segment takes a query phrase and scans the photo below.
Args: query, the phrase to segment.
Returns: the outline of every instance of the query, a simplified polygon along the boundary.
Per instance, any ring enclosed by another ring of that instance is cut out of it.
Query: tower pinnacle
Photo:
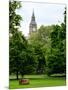
[[[30,35],[31,33],[36,31],[37,29],[37,25],[35,20],[34,9],[33,11],[30,24],[29,27],[29,31]]]

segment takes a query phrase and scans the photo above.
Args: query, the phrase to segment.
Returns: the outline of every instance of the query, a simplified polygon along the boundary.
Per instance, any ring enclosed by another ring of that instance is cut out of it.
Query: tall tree
[[[10,68],[9,71],[10,69],[10,74],[14,73],[16,76],[18,80],[18,76],[19,74],[23,76],[23,75],[27,74],[32,73],[35,71],[36,65],[36,64],[33,53],[32,48],[30,48],[30,46],[25,38],[22,34],[23,33],[19,31],[20,23],[21,19],[22,20],[21,16],[16,13],[16,9],[19,9],[21,7],[21,3],[17,1],[10,1],[9,4],[9,21],[10,19],[9,26],[9,35],[10,33],[9,38],[9,56],[10,54],[9,60],[10,58],[9,63],[10,63],[9,68]]]
[[[66,73],[66,21],[65,23],[66,19],[65,21],[66,16],[64,14],[64,23],[61,24],[61,26],[57,25],[54,25],[53,32],[51,34],[51,53],[49,57],[48,64],[48,72],[47,70],[48,75],[55,73],[65,73],[66,75],[65,71]],[[66,11],[65,10],[65,12],[66,12]]]
[[[20,70],[21,64],[21,57],[24,55],[20,56],[23,50],[24,52],[26,50],[27,42],[25,39],[25,37],[24,39],[21,32],[15,32],[12,37],[11,37],[9,41],[9,47],[10,45],[9,50],[10,59],[9,57],[10,61],[10,73],[12,73],[16,74],[18,80],[18,74]]]
[[[25,46],[24,44],[25,40],[23,35],[22,37],[22,34],[19,30],[20,25],[20,21],[22,20],[21,16],[16,13],[16,9],[19,9],[21,7],[21,3],[18,1],[11,1],[13,0],[9,1],[9,52],[10,58],[9,56],[10,62],[9,61],[10,65],[10,73],[14,73],[14,71],[17,77],[18,80],[19,65],[20,61],[19,60],[19,54],[21,53],[21,49]]]

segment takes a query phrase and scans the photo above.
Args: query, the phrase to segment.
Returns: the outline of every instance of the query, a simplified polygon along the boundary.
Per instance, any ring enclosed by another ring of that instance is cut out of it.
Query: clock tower
[[[33,11],[30,24],[29,27],[29,34],[33,33],[31,32],[36,32],[37,30],[37,25],[35,19],[34,11]]]

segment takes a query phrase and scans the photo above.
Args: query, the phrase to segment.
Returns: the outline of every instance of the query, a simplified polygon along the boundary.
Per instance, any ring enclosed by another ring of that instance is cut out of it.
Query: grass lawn
[[[25,78],[29,78],[30,82],[30,84],[28,85],[19,85],[19,81],[14,79],[12,80],[10,80],[10,84],[8,85],[10,85],[10,89],[21,88],[31,88],[40,87],[44,87],[57,86],[65,86],[66,84],[65,78],[63,77],[49,77],[45,75],[27,75],[29,76],[25,76]]]

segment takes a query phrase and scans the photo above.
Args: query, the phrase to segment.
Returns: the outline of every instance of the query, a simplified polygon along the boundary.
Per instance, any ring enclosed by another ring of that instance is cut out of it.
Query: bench
[[[29,79],[22,79],[20,80],[19,81],[20,86],[21,85],[25,85],[29,84]]]

